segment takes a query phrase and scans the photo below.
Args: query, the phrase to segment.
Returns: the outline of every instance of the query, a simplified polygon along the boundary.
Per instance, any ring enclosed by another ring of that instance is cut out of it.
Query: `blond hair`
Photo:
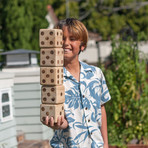
[[[81,41],[81,45],[85,47],[85,48],[87,47],[88,37],[88,32],[84,24],[78,20],[74,18],[68,18],[63,20],[62,20],[58,22],[58,24],[53,28],[59,29],[63,29],[63,27],[67,27],[69,32],[77,39]]]

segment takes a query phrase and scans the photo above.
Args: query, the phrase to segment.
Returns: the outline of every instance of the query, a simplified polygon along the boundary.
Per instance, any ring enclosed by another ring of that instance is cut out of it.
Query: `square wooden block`
[[[59,85],[55,86],[42,86],[41,93],[41,99],[43,104],[54,104],[52,103],[56,104],[63,103],[65,102],[65,89],[64,85]]]
[[[40,66],[48,67],[49,66],[56,66],[58,67],[63,66],[64,56],[63,48],[42,48],[40,51]]]
[[[53,105],[49,104],[41,104],[40,107],[40,118],[41,122],[44,122],[47,116],[50,118],[51,117],[53,117],[56,124],[57,120],[57,117],[60,116],[64,116],[64,104]]]
[[[63,31],[60,29],[40,29],[39,37],[40,47],[62,47],[63,45]]]
[[[43,85],[62,85],[63,83],[63,67],[40,67],[40,84]]]

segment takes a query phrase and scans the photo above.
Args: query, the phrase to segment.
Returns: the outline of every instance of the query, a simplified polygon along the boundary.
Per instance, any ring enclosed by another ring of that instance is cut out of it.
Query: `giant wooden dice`
[[[40,67],[40,81],[41,85],[59,85],[63,84],[63,67]]]
[[[42,86],[41,95],[41,99],[43,104],[57,104],[65,102],[65,87],[62,85],[58,85],[56,86]]]
[[[64,54],[62,46],[63,42],[63,33],[61,29],[40,29],[39,36],[39,43],[41,48],[40,53],[40,84],[42,85],[41,92],[41,100],[42,104],[40,106],[40,118],[41,122],[46,123],[44,122],[47,116],[50,117],[48,118],[53,117],[56,124],[58,116],[64,116],[64,111],[65,93],[65,89],[63,83],[63,72],[64,58]]]
[[[45,122],[46,117],[48,116],[49,118],[52,117],[54,118],[54,121],[56,124],[58,116],[64,116],[64,104],[63,103],[61,104],[54,105],[48,104],[41,104],[40,107],[40,118],[41,122]]]
[[[39,41],[40,43],[40,47],[62,47],[63,38],[63,34],[62,30],[58,29],[40,29],[40,36]]]
[[[42,48],[40,52],[40,66],[48,67],[48,66],[52,67],[53,66],[59,67],[63,66],[64,55],[63,52],[63,48]]]

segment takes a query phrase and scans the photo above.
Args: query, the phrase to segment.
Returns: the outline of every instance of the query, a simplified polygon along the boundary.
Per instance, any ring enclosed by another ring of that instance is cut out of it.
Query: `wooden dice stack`
[[[65,94],[65,90],[63,84],[63,60],[64,55],[62,45],[63,38],[63,34],[62,30],[58,29],[40,29],[39,40],[40,38],[40,49],[41,47],[40,54],[40,84],[42,85],[41,92],[41,100],[42,104],[40,106],[40,118],[41,122],[45,121],[46,116],[53,117],[56,124],[57,120],[57,117],[63,115],[64,117],[64,110]]]

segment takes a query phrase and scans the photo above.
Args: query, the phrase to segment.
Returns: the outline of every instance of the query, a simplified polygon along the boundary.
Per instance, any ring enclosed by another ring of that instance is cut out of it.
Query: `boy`
[[[68,18],[68,19],[60,21],[55,28],[63,30],[63,38],[64,60],[64,75],[65,97],[64,109],[65,111],[65,117],[61,116],[58,117],[58,121],[55,125],[53,117],[49,118],[47,116],[44,124],[56,130],[54,135],[50,143],[52,147],[75,148],[79,147],[82,148],[108,148],[107,124],[107,120],[106,115],[104,104],[111,99],[106,83],[104,76],[101,70],[98,68],[79,61],[79,53],[85,49],[87,45],[88,37],[88,33],[86,28],[81,22],[76,19]]]

